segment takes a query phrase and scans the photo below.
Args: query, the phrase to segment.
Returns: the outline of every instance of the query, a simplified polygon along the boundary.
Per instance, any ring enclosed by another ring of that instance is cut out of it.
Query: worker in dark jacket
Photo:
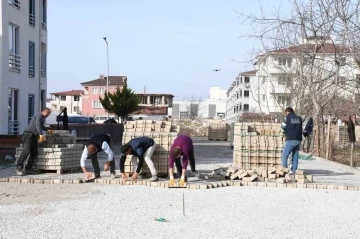
[[[298,166],[298,160],[299,154],[302,138],[302,118],[296,115],[291,107],[285,108],[285,114],[286,116],[283,121],[281,125],[281,131],[285,133],[286,140],[283,151],[282,158],[282,167],[287,168],[288,158],[291,152],[292,154],[292,165],[291,169],[290,174],[295,174]]]
[[[115,163],[113,150],[113,143],[110,135],[106,134],[98,134],[91,137],[85,145],[83,152],[81,157],[80,164],[87,179],[91,178],[92,174],[88,171],[85,165],[86,159],[90,157],[92,165],[94,170],[95,178],[100,178],[100,170],[99,163],[97,157],[98,153],[104,151],[108,156],[107,161],[104,166],[104,171],[108,171],[110,167],[110,173],[112,178],[116,178],[115,167]]]
[[[156,144],[153,139],[146,137],[138,137],[140,138],[135,138],[131,140],[126,144],[121,147],[121,152],[122,154],[120,158],[120,172],[123,180],[126,181],[128,176],[125,174],[124,167],[126,159],[126,155],[132,155],[132,164],[134,172],[132,176],[132,182],[138,178],[144,162],[144,159],[149,168],[152,175],[151,179],[148,181],[159,181],[156,170],[153,162],[151,159],[151,157],[156,148]]]
[[[22,151],[17,161],[17,167],[16,172],[18,176],[22,176],[26,173],[32,173],[33,165],[38,155],[38,142],[42,143],[46,141],[44,134],[43,136],[43,131],[47,131],[49,128],[44,127],[45,119],[51,114],[51,110],[49,108],[45,108],[39,113],[38,113],[32,117],[28,126],[23,134],[22,139]],[[23,170],[24,162],[29,155],[29,157],[24,173]]]
[[[191,172],[194,176],[198,177],[200,176],[195,169],[195,162],[194,149],[192,140],[189,136],[185,135],[179,135],[174,141],[170,149],[169,160],[169,169],[170,185],[175,184],[173,172],[174,161],[178,172],[180,176],[180,184],[183,184],[186,180],[186,171],[188,163],[190,160]],[[181,162],[181,155],[182,157],[182,165]]]

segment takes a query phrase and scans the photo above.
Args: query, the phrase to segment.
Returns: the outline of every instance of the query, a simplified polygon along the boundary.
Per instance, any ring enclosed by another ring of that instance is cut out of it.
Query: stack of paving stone
[[[225,123],[210,123],[208,129],[208,139],[211,140],[215,140],[226,141],[228,138],[228,125]]]
[[[172,144],[178,133],[174,132],[167,133],[163,132],[156,132],[145,132],[141,133],[135,132],[136,133],[130,132],[125,132],[123,138],[123,145],[129,141],[134,138],[141,137],[148,137],[154,139],[157,146],[151,158],[158,173],[158,176],[166,176],[168,173],[168,165],[169,151]],[[125,166],[125,172],[131,174],[133,173],[132,165],[131,160],[131,156],[128,155],[126,159]],[[142,173],[148,176],[150,175],[150,171],[148,167],[145,161],[142,169]]]
[[[282,165],[281,161],[284,144],[284,139],[283,134],[280,129],[281,124],[267,123],[236,123],[234,127],[234,141],[233,164],[244,170],[253,169],[268,169],[272,167],[277,168]]]
[[[295,175],[289,175],[289,169],[280,167],[281,166],[275,167],[270,167],[267,169],[255,169],[247,170],[241,169],[237,166],[229,167],[224,176],[226,176],[233,180],[239,179],[245,182],[252,182],[256,181],[261,182],[266,182],[289,183],[308,183],[313,181],[313,175],[305,175],[304,170],[297,170]]]
[[[166,121],[162,121],[142,120],[138,120],[134,121],[129,121],[125,124],[124,129],[125,127],[125,132],[134,132],[139,133],[146,132],[144,133],[157,132],[162,132],[166,133],[175,132],[173,131],[178,132],[177,127],[172,125],[172,122]]]
[[[80,169],[80,160],[83,148],[83,145],[79,144],[76,144],[76,136],[72,134],[66,130],[54,130],[52,134],[48,134],[46,142],[39,144],[38,156],[36,162],[36,167],[38,171],[55,171],[59,174],[61,174],[65,171],[74,171]],[[20,147],[16,148],[16,159],[20,156],[22,149],[22,144]]]

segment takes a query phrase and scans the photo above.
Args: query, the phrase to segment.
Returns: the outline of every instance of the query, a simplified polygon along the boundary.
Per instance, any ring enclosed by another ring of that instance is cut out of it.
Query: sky
[[[80,89],[83,89],[79,83],[97,79],[101,73],[107,75],[107,65],[106,44],[102,37],[107,37],[109,45],[109,71],[111,76],[119,75],[128,77],[128,86],[138,93],[142,93],[146,85],[146,93],[164,93],[173,94],[177,99],[190,98],[195,96],[204,99],[208,98],[209,87],[215,86],[228,89],[237,75],[241,72],[253,70],[253,66],[245,62],[252,58],[249,53],[253,47],[253,40],[243,38],[251,29],[249,24],[243,24],[236,10],[259,15],[261,6],[269,12],[280,5],[286,9],[291,5],[286,1],[274,0],[128,0],[53,0],[48,2],[48,93]]]

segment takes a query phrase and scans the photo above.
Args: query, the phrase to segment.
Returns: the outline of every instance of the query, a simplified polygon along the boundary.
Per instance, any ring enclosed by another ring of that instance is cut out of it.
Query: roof
[[[274,50],[271,50],[263,54],[259,54],[258,57],[269,55],[267,54],[277,53],[281,54],[282,53],[309,53],[309,54],[313,53],[322,54],[347,53],[347,54],[352,52],[350,48],[343,46],[325,43],[326,44],[319,45],[321,44],[301,44],[296,46],[292,46],[287,48],[282,48]]]
[[[251,71],[243,72],[238,75],[248,76],[252,75],[256,75],[257,70],[253,70]]]
[[[174,97],[174,95],[170,94],[155,93],[136,93],[136,95],[141,95],[156,96],[169,96]]]
[[[124,85],[127,81],[127,77],[125,76],[109,76],[109,85]],[[107,77],[102,78],[104,79],[99,78],[94,80],[80,83],[83,86],[104,86],[106,85],[106,81]]]
[[[70,96],[79,96],[83,94],[83,90],[70,90],[72,91],[68,91],[60,92],[50,93],[50,95],[55,95]]]

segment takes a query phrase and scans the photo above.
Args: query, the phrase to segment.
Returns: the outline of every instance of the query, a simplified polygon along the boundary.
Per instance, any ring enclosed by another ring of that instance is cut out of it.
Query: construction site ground
[[[303,169],[307,175],[313,175],[313,183],[309,183],[304,186],[299,184],[290,187],[307,187],[339,189],[360,190],[360,170],[340,164],[316,157],[312,157],[313,160],[299,160],[299,169]],[[225,167],[232,164],[232,157],[233,151],[230,147],[228,141],[218,141],[200,137],[194,137],[193,141],[195,149],[196,165],[197,171],[202,174],[207,174],[220,167]],[[16,176],[15,171],[15,165],[4,165],[0,167],[0,181],[7,182],[47,183],[58,183],[73,184],[83,182],[84,175],[81,171],[65,173],[61,175],[55,173],[43,173],[32,175],[20,176]],[[188,188],[197,189],[201,189],[214,188],[224,186],[241,186],[245,185],[252,186],[287,187],[287,184],[255,182],[251,183],[241,183],[237,180],[225,180],[220,182],[213,179],[199,179],[194,177],[188,172]],[[113,180],[109,177],[109,172],[101,172],[101,179],[96,180],[95,183],[121,184],[120,178]],[[168,178],[162,177],[159,182],[153,183],[146,183],[148,179],[138,180],[138,184],[152,186],[166,187],[166,183],[168,182]],[[120,145],[115,145],[116,172],[119,177],[119,167]],[[99,161],[101,166],[107,159],[105,153],[99,153]],[[87,167],[91,170],[92,168],[90,160],[87,160]]]
[[[50,174],[29,175],[20,179],[39,179],[32,183],[0,182],[0,238],[75,238],[92,237],[123,238],[127,237],[144,238],[167,238],[172,237],[183,238],[305,238],[311,234],[311,238],[360,238],[360,217],[356,212],[360,211],[359,192],[360,182],[360,173],[355,169],[318,159],[316,160],[300,160],[299,168],[304,169],[306,173],[314,175],[314,183],[307,184],[307,188],[281,185],[274,183],[250,183],[244,186],[238,184],[224,183],[219,184],[230,186],[208,190],[173,189],[140,185],[112,185],[101,183],[75,183],[84,176],[80,172],[62,175]],[[204,138],[194,138],[197,168],[201,173],[207,173],[218,167],[227,166],[232,163],[232,150],[227,141],[209,141]],[[0,167],[0,180],[12,178],[16,178],[14,164]],[[206,184],[206,180],[199,181],[189,176],[189,185]],[[333,185],[337,187],[315,187],[310,185]],[[116,154],[118,168],[119,147],[117,147]],[[107,173],[103,173],[104,179],[110,179]],[[49,179],[54,180],[52,184],[47,184]],[[72,179],[74,184],[70,184],[68,179]],[[105,161],[106,157],[102,156],[100,160]],[[167,179],[163,178],[161,182],[166,183]]]

